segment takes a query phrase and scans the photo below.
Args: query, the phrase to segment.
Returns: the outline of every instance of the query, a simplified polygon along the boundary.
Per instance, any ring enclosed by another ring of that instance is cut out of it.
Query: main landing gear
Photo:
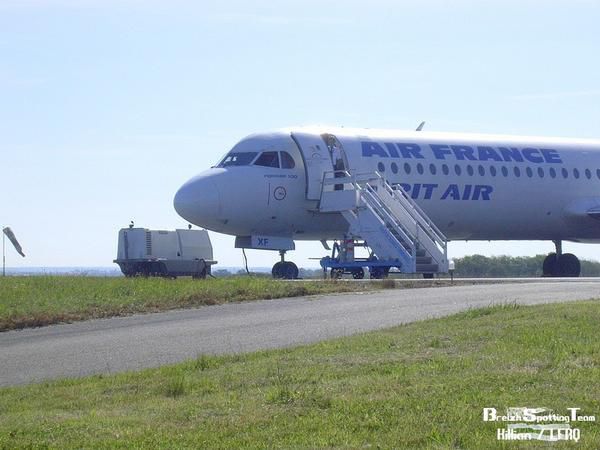
[[[285,250],[280,250],[280,254],[281,260],[274,265],[272,269],[272,277],[276,279],[297,279],[299,272],[298,267],[294,263],[289,261],[285,261]]]
[[[551,253],[543,260],[543,277],[579,277],[581,270],[580,262],[575,255],[568,253],[562,253],[562,243],[559,239],[555,241],[553,241],[556,247],[556,253]]]

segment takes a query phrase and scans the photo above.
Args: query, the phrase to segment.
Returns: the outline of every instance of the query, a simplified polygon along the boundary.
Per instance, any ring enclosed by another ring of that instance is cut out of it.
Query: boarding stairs
[[[318,207],[320,212],[340,212],[349,224],[348,238],[361,239],[365,241],[376,256],[379,264],[386,264],[390,267],[397,267],[402,273],[444,273],[448,271],[447,247],[447,239],[420,207],[411,199],[401,187],[393,188],[379,172],[364,173],[354,173],[346,171],[337,171],[324,173],[320,202]]]

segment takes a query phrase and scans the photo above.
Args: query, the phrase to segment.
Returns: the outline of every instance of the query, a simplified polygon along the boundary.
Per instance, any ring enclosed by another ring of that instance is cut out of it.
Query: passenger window
[[[478,172],[480,176],[484,176],[485,174],[485,170],[483,166],[481,165],[479,165],[478,168]]]
[[[284,169],[291,169],[295,168],[295,162],[291,155],[287,152],[283,151],[284,152],[280,152],[281,162],[281,167]]]
[[[250,165],[258,153],[256,152],[245,152],[243,153],[230,153],[226,155],[223,159],[216,167],[240,166]]]
[[[457,163],[455,166],[455,171],[456,175],[461,175],[461,168]]]
[[[533,172],[531,168],[527,166],[526,171],[527,176],[531,178],[533,176]]]
[[[436,174],[436,170],[437,170],[435,165],[434,164],[430,164],[430,166],[429,166],[431,174],[434,175]]]
[[[564,179],[568,178],[568,172],[566,168],[562,168],[562,175]]]
[[[404,170],[406,174],[410,174],[411,172],[411,168],[410,164],[406,163],[404,165]]]
[[[544,175],[544,171],[542,167],[538,167],[538,174],[540,178],[543,178],[545,174]]]
[[[506,166],[503,166],[501,170],[504,177],[507,177],[508,175],[508,170]]]
[[[474,170],[472,166],[470,165],[467,166],[467,171],[468,175],[472,176],[474,174]]]
[[[550,168],[550,170],[549,170],[551,178],[555,178],[556,176],[556,170],[554,168]]]
[[[574,178],[579,179],[580,175],[579,170],[575,168],[574,167],[573,172]]]
[[[417,172],[422,175],[424,172],[423,165],[420,163],[418,163],[417,166]]]
[[[378,166],[378,171],[382,173],[385,172],[385,167],[383,163],[381,162],[379,162],[377,168]]]
[[[449,167],[445,164],[443,164],[442,167],[442,172],[445,174],[443,175],[448,175],[449,173]],[[600,170],[598,172],[600,175]],[[600,176],[599,177],[600,179]]]
[[[263,152],[258,158],[253,165],[263,166],[268,167],[279,168],[279,163],[278,152]]]
[[[490,174],[494,177],[496,176],[497,172],[497,170],[495,166],[491,166],[489,170],[490,170]]]
[[[519,178],[521,173],[519,168],[515,166],[514,169],[514,175]]]
[[[591,176],[591,171],[589,169],[585,169],[585,175],[587,179],[591,179],[592,175]]]
[[[597,169],[596,171],[596,175],[599,180],[600,178],[600,169]]]
[[[395,162],[391,164],[391,169],[392,173],[397,174],[398,172],[398,167],[396,163]]]

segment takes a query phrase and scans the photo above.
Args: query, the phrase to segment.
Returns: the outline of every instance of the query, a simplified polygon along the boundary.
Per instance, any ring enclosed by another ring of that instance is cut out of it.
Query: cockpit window
[[[257,159],[253,164],[256,165],[268,167],[279,168],[279,161],[278,152],[263,152]]]
[[[216,167],[241,166],[250,165],[258,153],[254,152],[234,153],[233,152],[226,155],[224,159]]]
[[[281,151],[281,167],[284,169],[292,169],[296,166],[294,160],[291,155],[287,152],[283,151],[282,153]]]

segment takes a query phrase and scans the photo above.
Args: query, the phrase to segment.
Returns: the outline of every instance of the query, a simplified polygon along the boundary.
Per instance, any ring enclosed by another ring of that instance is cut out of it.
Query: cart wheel
[[[205,279],[207,275],[207,271],[205,266],[200,272],[198,272],[191,277],[194,279]]]
[[[168,271],[165,263],[159,263],[157,271],[159,276],[172,278],[168,275]]]
[[[365,274],[363,268],[359,268],[352,271],[352,275],[354,279],[363,279]]]

